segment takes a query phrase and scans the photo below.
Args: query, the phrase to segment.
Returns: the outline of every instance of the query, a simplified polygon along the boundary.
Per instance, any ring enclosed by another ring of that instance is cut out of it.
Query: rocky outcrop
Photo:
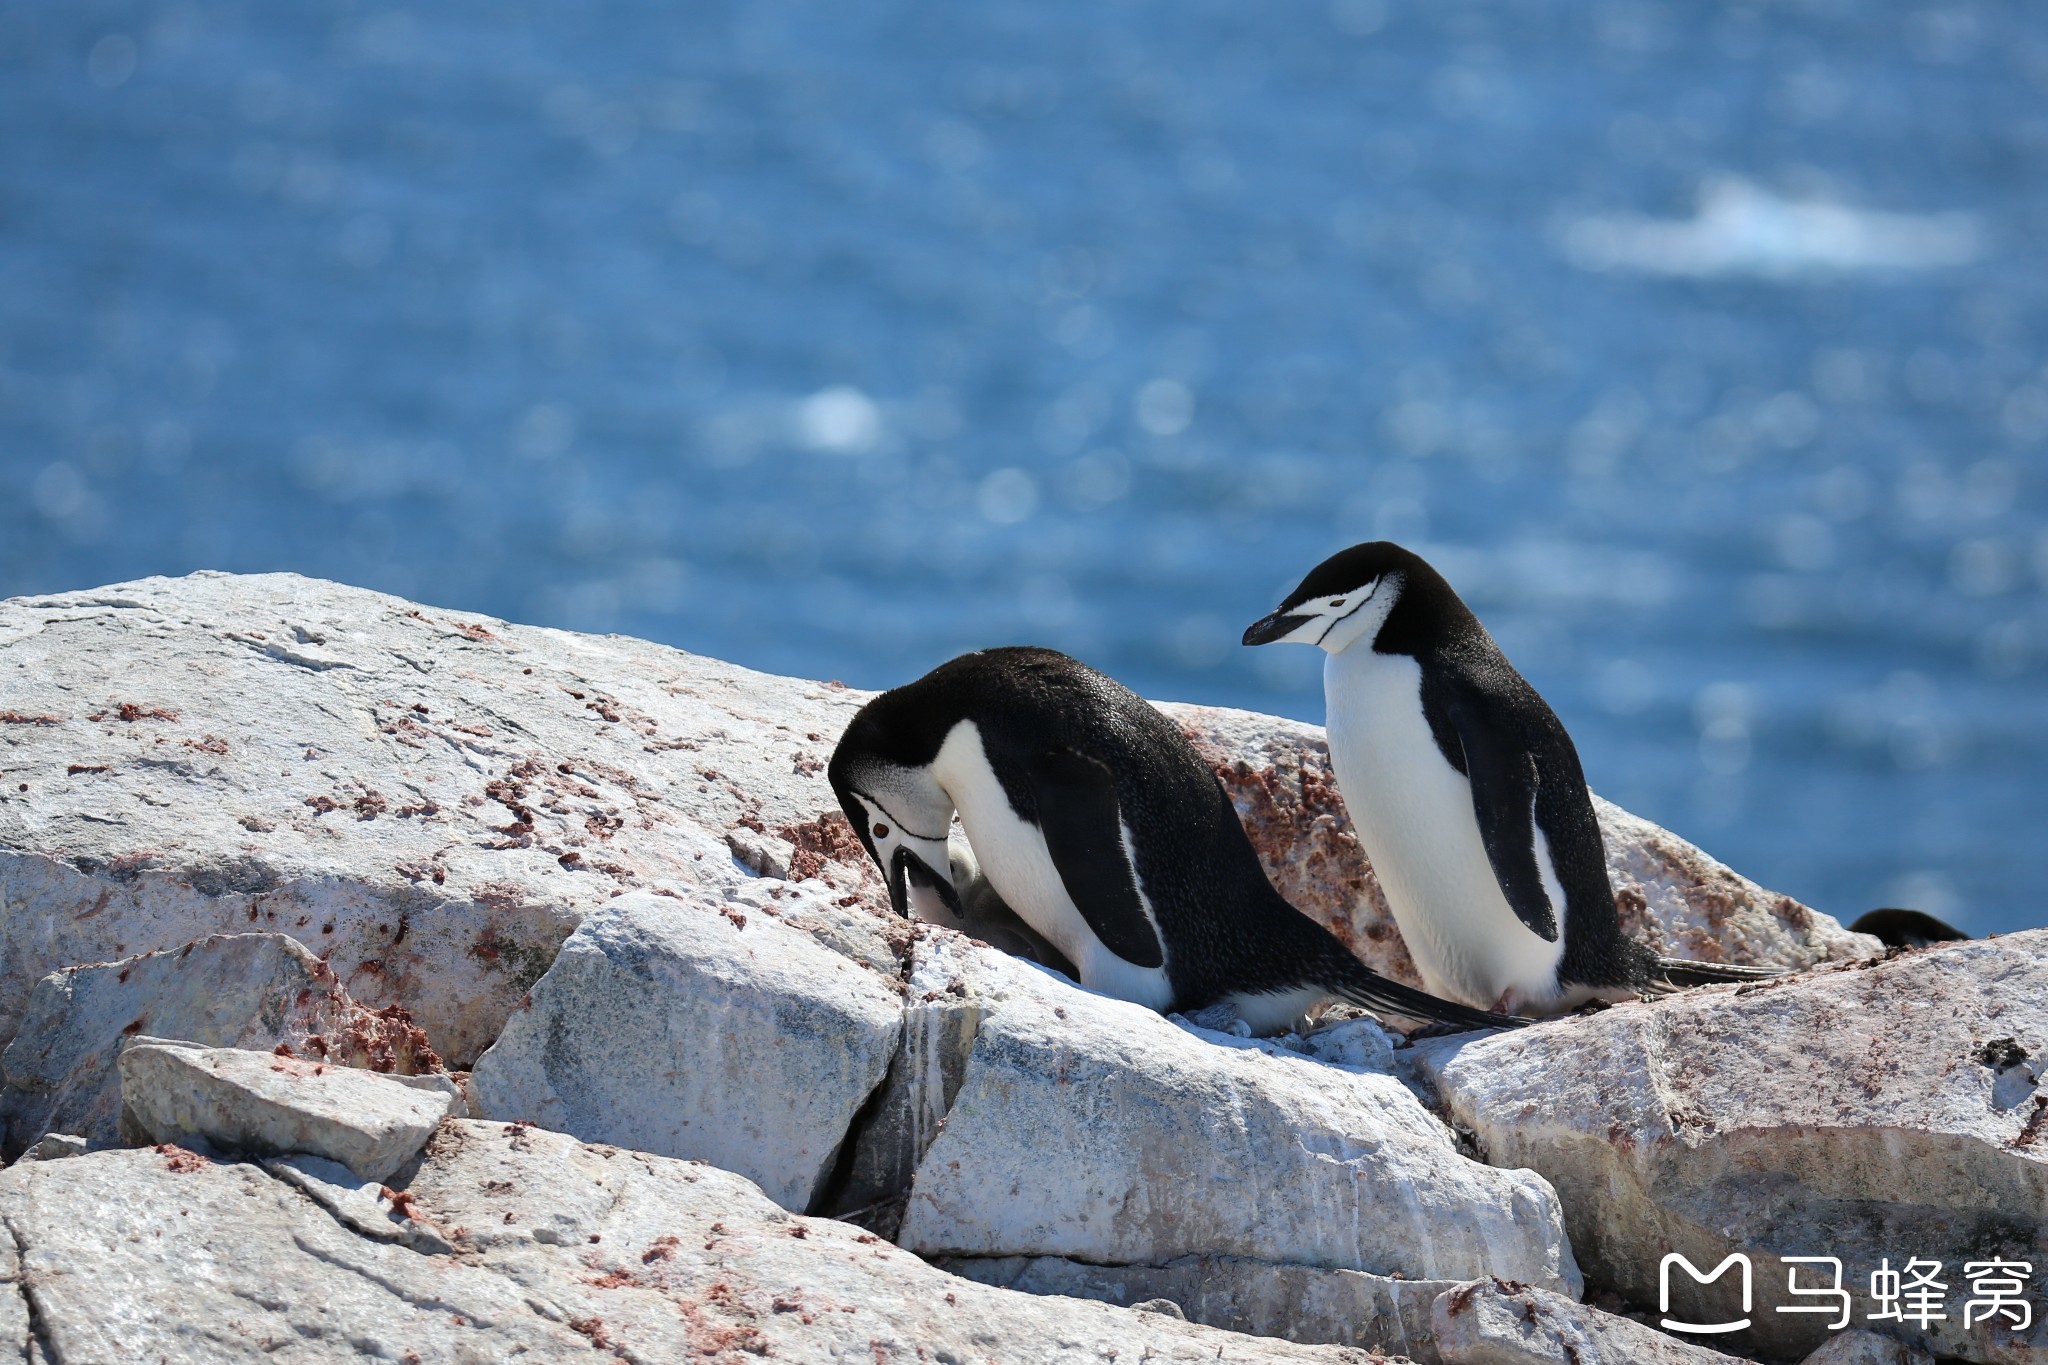
[[[668,890],[709,909],[759,894],[757,880],[812,882],[825,899],[880,912],[881,883],[838,811],[822,770],[840,731],[865,696],[836,685],[769,676],[644,642],[515,626],[292,575],[197,575],[0,603],[0,969],[0,1041],[14,1035],[34,982],[53,970],[171,948],[212,933],[274,929],[306,942],[365,1006],[405,1005],[452,1067],[468,1066],[487,1046],[585,914],[624,890]],[[1337,799],[1319,729],[1249,713],[1165,706],[1219,769],[1280,888],[1382,970],[1414,979]],[[1603,811],[1624,912],[1662,946],[1788,965],[1876,950],[1874,943],[1738,878],[1665,833]]]
[[[453,1120],[441,1128],[409,1183],[371,1196],[384,1208],[373,1220],[335,1209],[257,1163],[217,1162],[178,1148],[106,1151],[67,1161],[24,1163],[0,1176],[0,1268],[13,1292],[0,1293],[0,1350],[52,1360],[144,1360],[201,1365],[298,1359],[633,1361],[695,1360],[950,1359],[1001,1362],[1098,1362],[1104,1359],[1367,1363],[1365,1352],[1234,1335],[1160,1315],[994,1289],[946,1275],[854,1226],[788,1215],[740,1177],[706,1166],[597,1146],[520,1125]],[[429,1228],[438,1253],[377,1225]],[[92,1208],[121,1208],[121,1219],[78,1217]]]
[[[712,915],[669,898],[636,892],[593,910],[476,1068],[470,1084],[482,1117],[528,1120],[550,1129],[660,1155],[704,1160],[749,1177],[784,1207],[805,1211],[825,1184],[857,1114],[881,1081],[898,1046],[903,1001],[893,956],[883,968],[832,951],[781,920],[772,906]]]
[[[204,1048],[173,1041],[138,1038],[121,1052],[120,1063],[123,1134],[138,1143],[193,1145],[234,1152],[315,1155],[340,1164],[365,1181],[385,1181],[416,1155],[436,1126],[450,1111],[456,1094],[452,1083],[386,1076],[363,1070],[240,1049]]]
[[[1436,1350],[1443,1365],[1732,1365],[1733,1357],[1684,1342],[1633,1321],[1531,1286],[1491,1280],[1456,1286],[1434,1298],[1430,1320]]]
[[[714,907],[755,881],[755,869],[824,880],[855,896],[879,885],[834,810],[821,768],[860,696],[828,685],[776,678],[636,641],[512,626],[293,576],[201,575],[0,604],[0,899],[0,1040],[15,1034],[33,983],[53,970],[181,945],[212,933],[259,929],[288,933],[315,950],[359,1002],[407,1007],[452,1066],[467,1066],[490,1042],[584,915],[624,889],[670,887]]]
[[[1942,1262],[1941,1319],[1887,1323],[1890,1333],[1933,1353],[1994,1362],[2048,1361],[2048,1320],[1989,1316],[1966,1328],[1967,1265],[2002,1258],[2040,1268],[2048,1237],[2048,1090],[2042,1086],[2048,1043],[2048,930],[1896,954],[1887,961],[1826,967],[1780,981],[1706,990],[1425,1051],[1445,1107],[1491,1161],[1543,1172],[1563,1199],[1572,1245],[1590,1279],[1641,1305],[1659,1303],[1661,1259],[1677,1252],[1706,1274],[1735,1252],[1751,1262],[1754,1310],[1741,1311],[1735,1271],[1704,1287],[1677,1268],[1671,1274],[1672,1317],[1690,1323],[1753,1322],[1727,1340],[1739,1349],[1798,1356],[1825,1339],[1829,1316],[1777,1311],[1827,1301],[1787,1292],[1794,1268],[1804,1289],[1833,1283],[1826,1267],[1788,1265],[1785,1257],[1838,1256],[1857,1324],[1884,1306],[1871,1298],[1872,1272],[1916,1259]]]
[[[1578,1292],[1579,1284],[1551,1189],[1525,1172],[1495,1170],[1460,1158],[1453,1138],[1394,1078],[1324,1065],[1280,1050],[1222,1046],[1136,1006],[1076,991],[1034,967],[948,939],[912,975],[912,994],[970,999],[981,1014],[958,1072],[961,1080],[911,1183],[899,1241],[926,1255],[1053,1255],[1103,1264],[1154,1263],[1184,1256],[1217,1256],[1438,1280],[1497,1273]]]
[[[511,626],[290,576],[199,576],[0,604],[0,1016],[13,1144],[84,1129],[103,1142],[113,1059],[131,1029],[245,1047],[207,1102],[242,1120],[351,1064],[381,1066],[375,1047],[322,1056],[352,1020],[405,1024],[410,1063],[476,1066],[469,1093],[511,1126],[456,1122],[388,1189],[313,1131],[134,1119],[137,1131],[271,1155],[219,1164],[177,1146],[23,1163],[0,1178],[0,1222],[25,1250],[23,1285],[46,1356],[201,1358],[168,1325],[189,1308],[213,1360],[292,1341],[308,1352],[504,1356],[871,1355],[870,1342],[935,1345],[962,1358],[1358,1358],[1211,1333],[1173,1318],[1439,1358],[1428,1303],[1449,1281],[1498,1276],[1576,1297],[1580,1280],[1566,1226],[1601,1249],[1602,1195],[1567,1161],[1559,1185],[1469,1117],[1489,1167],[1389,1073],[1390,1064],[1479,1093],[1483,1041],[1439,1067],[1442,1040],[1396,1053],[1377,1024],[1347,1019],[1301,1039],[1249,1041],[1103,999],[952,933],[890,919],[879,880],[824,782],[824,763],[861,693],[751,672],[649,644]],[[1278,886],[1384,972],[1414,979],[1332,785],[1319,730],[1262,716],[1167,705],[1225,782]],[[1623,919],[1669,954],[1796,965],[1853,958],[1876,944],[1744,880],[1674,837],[1601,806]],[[1663,1054],[1610,1039],[1569,1064],[1612,1089],[1640,1086]],[[1767,1205],[1704,1145],[1703,1165],[1656,1185]],[[133,1048],[137,1090],[200,1092],[190,1058]],[[1572,1094],[1564,1076],[1504,1082],[1485,1107]],[[108,1250],[116,1231],[65,1210],[145,1208],[144,1230]],[[1532,1030],[1528,1039],[1604,1036],[1631,1008]],[[167,1267],[218,1244],[187,1304]],[[1142,1314],[968,1284],[969,1279],[1157,1309]],[[1994,1093],[2018,1095],[2023,1065],[1999,1061]],[[115,1309],[101,1303],[111,1282],[139,1287]]]
[[[274,1049],[337,1065],[408,1074],[439,1069],[439,1060],[401,1005],[372,1011],[351,999],[326,963],[293,938],[280,933],[213,935],[178,948],[54,972],[35,986],[19,1032],[4,1053],[5,1089],[0,1091],[0,1115],[7,1122],[6,1153],[15,1155],[45,1132],[56,1130],[103,1144],[115,1140],[120,1109],[116,1060],[122,1044],[137,1034],[158,1034],[211,1047]]]

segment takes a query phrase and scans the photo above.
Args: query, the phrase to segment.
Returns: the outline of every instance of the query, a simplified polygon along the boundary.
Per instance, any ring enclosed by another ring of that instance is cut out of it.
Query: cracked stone
[[[1908,951],[1876,963],[1827,965],[1769,983],[1706,989],[1467,1041],[1445,1039],[1411,1050],[1455,1122],[1471,1130],[1487,1160],[1542,1172],[1562,1198],[1572,1246],[1590,1276],[1640,1307],[1659,1304],[1661,1258],[1675,1251],[1705,1273],[1738,1251],[1753,1262],[1754,1311],[1740,1312],[1734,1273],[1705,1286],[1672,1272],[1672,1315],[1694,1322],[1753,1321],[1752,1329],[1729,1337],[1730,1348],[1794,1358],[1823,1344],[1826,1318],[1776,1311],[1803,1303],[1787,1291],[1793,1270],[1807,1288],[1829,1273],[1784,1258],[1837,1256],[1859,1323],[1879,1307],[1868,1295],[1872,1271],[1917,1257],[1945,1262],[1953,1295],[1965,1263],[2001,1258],[2040,1265],[2048,1222],[2048,1096],[2014,1102],[2012,1077],[2048,1047],[2048,929]],[[2016,1332],[2007,1318],[1981,1318],[1968,1329],[1954,1299],[1946,1319],[1897,1326],[1902,1341],[1937,1355],[1998,1362],[2048,1362],[2048,1317]]]
[[[1432,1304],[1431,1317],[1437,1350],[1444,1365],[1658,1365],[1732,1365],[1733,1357],[1665,1334],[1647,1326],[1543,1290],[1496,1280],[1482,1280],[1445,1290]]]
[[[1159,1265],[1099,1265],[1058,1257],[1001,1257],[997,1258],[936,1258],[941,1267],[974,1281],[1036,1294],[1065,1296],[1144,1308],[1147,1302],[1171,1303],[1186,1319],[1249,1334],[1360,1347],[1433,1365],[1438,1361],[1430,1315],[1432,1303],[1456,1281],[1399,1279],[1356,1271],[1278,1264],[1235,1257],[1186,1257]]]
[[[212,1046],[269,1051],[279,1046],[317,1061],[406,1073],[437,1068],[440,1062],[400,1008],[374,1013],[351,999],[324,962],[297,941],[280,933],[212,935],[181,947],[52,973],[37,984],[20,1029],[4,1054],[6,1088],[0,1092],[0,1116],[7,1124],[9,1154],[54,1126],[104,1145],[116,1140],[120,1108],[117,1058],[122,1044],[138,1032]]]
[[[401,1242],[367,1234],[261,1166],[144,1150],[96,1152],[72,1161],[20,1165],[0,1174],[0,1267],[24,1291],[0,1297],[0,1352],[40,1340],[51,1360],[149,1360],[174,1365],[360,1358],[449,1361],[802,1360],[934,1357],[1022,1365],[1098,1365],[1104,1358],[1365,1365],[1382,1358],[1357,1350],[1255,1338],[1108,1305],[1019,1294],[954,1278],[848,1224],[789,1215],[742,1178],[707,1166],[592,1145],[526,1126],[456,1120],[442,1127],[401,1196],[407,1217],[443,1230],[452,1252],[428,1254]],[[78,1209],[122,1207],[121,1220],[79,1218]]]
[[[930,980],[939,981],[948,958],[965,998],[979,1011],[956,1091],[911,1183],[900,1241],[924,1256],[1050,1255],[1106,1264],[1156,1264],[1185,1256],[1219,1256],[1442,1280],[1494,1272],[1578,1293],[1579,1278],[1553,1190],[1532,1172],[1496,1170],[1459,1156],[1452,1134],[1393,1077],[1327,1065],[1272,1045],[1192,1032],[1138,1006],[1082,992],[1027,964],[956,940],[935,940]],[[945,1066],[908,1081],[912,1091],[945,1090]]]
[[[719,915],[660,896],[636,894],[619,898],[588,916],[493,1047],[478,1061],[469,1084],[484,1117],[530,1120],[545,1128],[667,1156],[703,1159],[750,1177],[788,1208],[803,1210],[819,1195],[857,1112],[883,1079],[900,1040],[902,1003],[897,982],[823,946],[812,936],[765,913]]]
[[[124,1133],[144,1142],[182,1144],[198,1141],[231,1152],[321,1155],[346,1167],[366,1182],[388,1179],[417,1154],[437,1124],[449,1113],[453,1097],[443,1088],[406,1084],[405,1079],[247,1050],[202,1048],[161,1040],[139,1040],[124,1050],[119,1060]]]

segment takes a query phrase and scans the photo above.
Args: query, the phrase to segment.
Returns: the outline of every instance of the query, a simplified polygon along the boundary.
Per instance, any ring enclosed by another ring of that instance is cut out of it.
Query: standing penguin
[[[1339,789],[1405,941],[1429,991],[1480,1007],[1549,1015],[1597,998],[1615,1000],[1672,987],[1771,976],[1768,970],[1666,960],[1621,932],[1598,827],[1576,750],[1559,720],[1443,578],[1420,557],[1390,542],[1372,542],[1343,551],[1315,567],[1275,611],[1246,629],[1242,643],[1302,642],[1323,648],[1328,743]]]
[[[1228,1003],[1258,1033],[1278,1031],[1329,997],[1466,1027],[1504,1027],[1526,1022],[1444,1001],[1376,975],[1273,889],[1218,779],[1171,720],[1114,680],[1054,650],[1014,647],[966,654],[872,700],[853,718],[832,757],[828,774],[846,815],[885,876],[895,912],[955,924],[964,911],[949,865],[948,834],[955,812],[989,888],[1075,967],[1082,986],[1163,1011]]]

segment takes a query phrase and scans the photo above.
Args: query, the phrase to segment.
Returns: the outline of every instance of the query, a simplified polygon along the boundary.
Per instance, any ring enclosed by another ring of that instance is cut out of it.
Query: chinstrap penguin
[[[1677,987],[1774,975],[1769,970],[1667,960],[1622,933],[1592,803],[1574,746],[1558,719],[1443,578],[1420,557],[1390,542],[1371,542],[1340,552],[1313,569],[1276,610],[1244,631],[1244,645],[1292,642],[1322,647],[1329,749],[1340,793],[1424,983],[1431,992],[1483,1008],[1547,1016],[1597,999],[1616,1000]]]
[[[833,754],[828,774],[846,816],[885,876],[894,911],[957,926],[965,911],[947,842],[955,812],[987,887],[1072,965],[1082,986],[1166,1012],[1227,1003],[1258,1033],[1277,1032],[1329,998],[1472,1028],[1527,1023],[1436,998],[1375,974],[1273,888],[1219,780],[1172,721],[1116,681],[1052,649],[1011,647],[966,654],[872,700],[854,717]]]

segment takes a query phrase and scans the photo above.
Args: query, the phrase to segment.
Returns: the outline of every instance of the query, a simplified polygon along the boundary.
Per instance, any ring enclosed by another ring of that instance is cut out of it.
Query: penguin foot
[[[1235,1006],[1226,1001],[1219,1001],[1198,1009],[1182,1012],[1182,1017],[1195,1026],[1215,1032],[1227,1033],[1237,1037],[1246,1038],[1253,1036],[1253,1030],[1249,1022],[1244,1019]]]

